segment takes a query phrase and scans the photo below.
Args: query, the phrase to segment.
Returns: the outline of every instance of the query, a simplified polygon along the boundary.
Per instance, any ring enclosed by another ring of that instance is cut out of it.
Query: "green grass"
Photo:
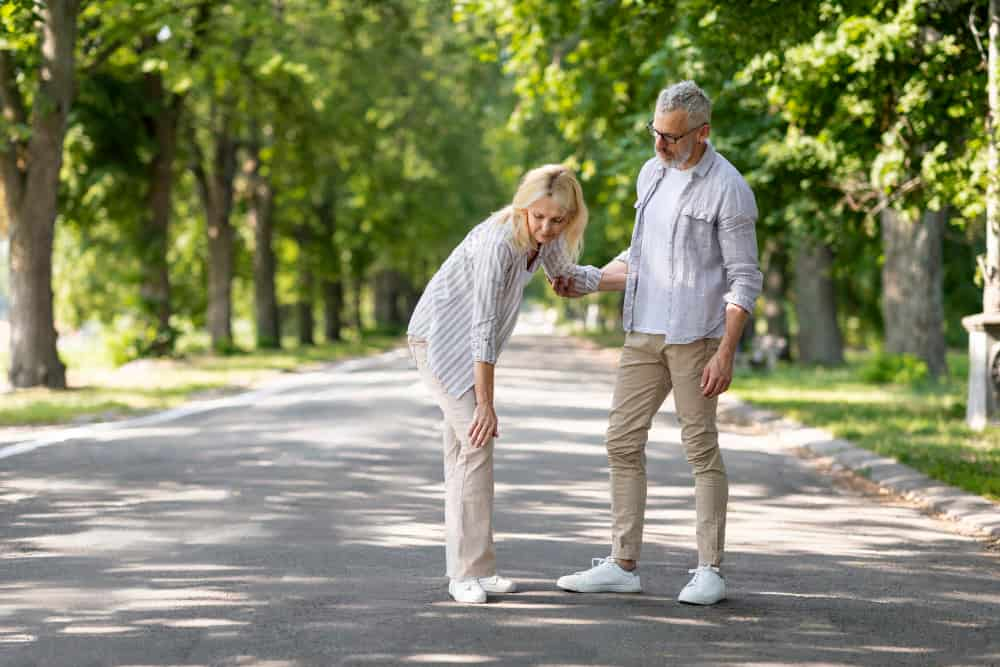
[[[810,426],[821,427],[866,449],[892,457],[934,478],[994,500],[1000,500],[1000,427],[978,433],[967,428],[964,421],[967,384],[968,360],[965,352],[953,352],[948,355],[949,375],[936,382],[925,382],[913,385],[873,385],[861,381],[860,372],[872,353],[850,353],[846,365],[837,368],[805,367],[783,363],[772,373],[754,373],[738,370],[730,391],[747,402],[782,413]],[[621,345],[622,334],[599,334],[586,337],[600,344]]]
[[[98,350],[65,350],[60,355],[68,366],[67,379],[69,389],[60,392],[36,387],[0,395],[0,426],[24,426],[71,423],[77,421],[112,419],[172,407],[194,398],[236,392],[283,372],[308,369],[319,364],[345,358],[365,355],[395,347],[403,342],[399,336],[371,335],[362,339],[305,347],[288,347],[282,350],[253,351],[227,356],[193,354],[180,359],[158,359],[142,360],[117,368],[112,368]]]

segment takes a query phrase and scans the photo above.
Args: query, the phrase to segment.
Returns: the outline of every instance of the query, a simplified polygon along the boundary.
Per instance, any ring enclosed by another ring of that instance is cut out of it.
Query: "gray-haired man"
[[[711,101],[694,82],[682,81],[660,92],[650,130],[657,154],[643,165],[637,181],[636,219],[630,247],[604,267],[599,289],[625,291],[623,321],[626,337],[619,364],[606,441],[611,474],[612,544],[610,557],[595,560],[593,568],[559,578],[558,587],[577,592],[641,592],[638,570],[646,499],[645,447],[652,420],[668,394],[673,391],[687,459],[694,471],[697,523],[698,568],[677,599],[692,604],[714,604],[727,596],[719,568],[723,557],[728,488],[727,476],[719,448],[716,424],[717,396],[729,388],[737,343],[761,288],[762,278],[758,265],[755,226],[757,211],[753,193],[738,171],[709,144]],[[579,296],[572,284],[557,280],[553,286],[562,296]]]

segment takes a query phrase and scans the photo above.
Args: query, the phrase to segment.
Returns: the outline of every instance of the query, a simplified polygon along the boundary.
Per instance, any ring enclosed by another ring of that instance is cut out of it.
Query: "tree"
[[[983,313],[1000,313],[1000,143],[998,123],[1000,116],[1000,1],[989,0],[988,17],[987,96],[988,105],[986,126],[988,159],[987,164],[986,216],[987,246],[986,256],[980,259],[982,276],[984,281],[983,294]]]
[[[39,5],[25,1],[5,5],[0,12],[6,34],[0,53],[0,102],[3,114],[3,133],[0,137],[0,165],[7,216],[10,222],[11,315],[11,363],[8,377],[13,387],[43,386],[65,388],[65,367],[56,349],[57,333],[54,324],[52,288],[52,254],[63,144],[75,86],[75,54],[80,0],[55,0]]]

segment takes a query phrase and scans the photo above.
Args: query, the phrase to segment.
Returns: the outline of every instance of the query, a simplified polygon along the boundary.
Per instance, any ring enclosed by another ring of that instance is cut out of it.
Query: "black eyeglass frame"
[[[686,136],[708,125],[708,123],[703,123],[678,136],[676,136],[658,131],[653,125],[653,121],[647,121],[646,128],[651,136],[655,138],[662,138],[667,145],[672,145],[676,144]]]

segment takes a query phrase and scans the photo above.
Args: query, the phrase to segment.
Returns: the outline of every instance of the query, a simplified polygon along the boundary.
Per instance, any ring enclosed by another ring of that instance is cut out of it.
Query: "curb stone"
[[[784,449],[804,449],[835,471],[850,471],[866,478],[888,491],[958,523],[963,527],[994,539],[1000,538],[1000,506],[984,498],[936,480],[892,458],[883,456],[859,447],[847,440],[841,439],[822,429],[807,426],[774,412],[753,406],[730,395],[724,405],[720,404],[720,417],[739,423],[758,423],[768,432],[773,434]]]

